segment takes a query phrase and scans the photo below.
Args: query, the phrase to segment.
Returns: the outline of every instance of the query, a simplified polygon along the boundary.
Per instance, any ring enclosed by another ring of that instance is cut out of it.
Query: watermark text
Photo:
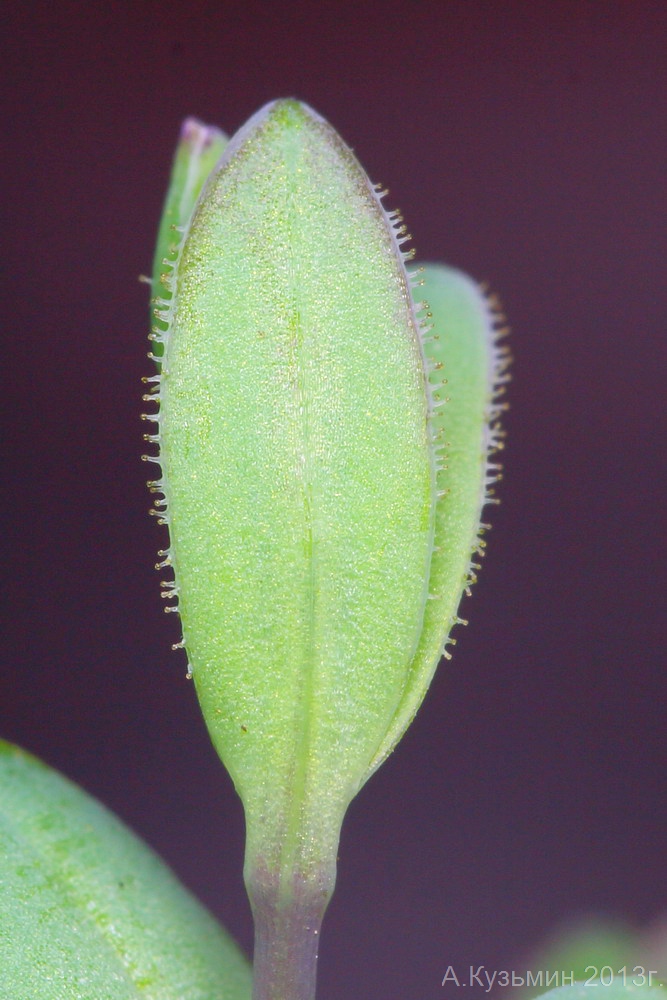
[[[481,987],[487,994],[495,987],[501,988],[512,987],[537,988],[546,990],[557,987],[571,985],[577,982],[583,985],[595,985],[606,987],[614,985],[629,986],[651,986],[662,985],[657,982],[658,971],[646,969],[643,965],[625,966],[618,969],[608,965],[600,967],[592,965],[586,967],[583,975],[576,976],[572,970],[493,970],[481,965],[471,965],[465,970],[456,970],[453,965],[448,965],[441,982],[441,986],[472,987]]]

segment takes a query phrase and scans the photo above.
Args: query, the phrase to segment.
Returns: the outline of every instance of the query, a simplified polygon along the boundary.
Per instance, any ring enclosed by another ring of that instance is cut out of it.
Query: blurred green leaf
[[[620,969],[625,966],[633,967],[637,960],[637,943],[635,933],[627,926],[617,923],[588,920],[562,928],[554,937],[543,946],[530,964],[531,968],[545,970],[566,970],[577,980],[585,981],[590,975],[589,966],[599,969],[609,966],[615,969]],[[540,995],[540,990],[535,988],[522,991],[522,997],[533,997]]]
[[[239,950],[207,911],[181,886],[169,869],[114,816],[70,782],[19,748],[0,740],[0,997],[6,1000],[244,1000],[250,996],[250,968]]]
[[[639,994],[642,1000],[665,1000],[665,992],[660,986],[632,985],[628,984],[624,986],[619,978],[607,986],[600,983],[589,983],[577,982],[571,985],[558,987],[542,995],[542,1000],[629,1000]]]
[[[540,996],[548,975],[566,975],[584,984],[589,980],[592,986],[595,982],[607,989],[617,985],[637,986],[650,985],[660,988],[663,981],[662,966],[646,938],[646,934],[622,922],[598,918],[590,918],[572,923],[560,928],[535,954],[526,966],[533,970],[542,970],[542,980],[536,985],[528,985],[520,991],[523,1000]]]

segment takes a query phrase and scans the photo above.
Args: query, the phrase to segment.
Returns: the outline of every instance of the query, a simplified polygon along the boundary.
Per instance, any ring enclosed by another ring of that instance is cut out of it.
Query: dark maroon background
[[[596,911],[644,923],[667,909],[665,680],[661,625],[664,428],[666,90],[667,7],[661,3],[557,2],[252,3],[119,3],[105,12],[83,3],[14,4],[6,23],[2,249],[4,557],[0,730],[82,783],[147,839],[248,948],[252,930],[241,882],[243,824],[240,805],[208,742],[181,657],[168,650],[177,628],[163,617],[153,565],[159,532],[147,515],[139,379],[146,372],[146,288],[135,279],[148,269],[172,150],[181,119],[190,113],[233,130],[269,98],[298,95],[330,119],[407,218],[420,257],[456,263],[499,291],[513,328],[514,374],[503,502],[494,512],[487,567],[463,613],[472,620],[398,751],[351,806],[341,844],[339,886],[324,928],[320,1000],[350,997],[438,1000],[446,965],[509,968],[566,917]]]

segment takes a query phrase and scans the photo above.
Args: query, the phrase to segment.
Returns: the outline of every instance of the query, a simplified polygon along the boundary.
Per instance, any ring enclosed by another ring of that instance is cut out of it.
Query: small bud
[[[157,442],[185,645],[208,729],[245,805],[247,828],[246,874],[267,981],[280,979],[277,912],[299,914],[315,934],[334,884],[336,852],[342,819],[350,800],[399,739],[423,699],[471,573],[470,555],[477,542],[488,455],[498,438],[487,422],[500,361],[493,343],[493,318],[477,286],[459,273],[435,266],[406,273],[405,230],[398,213],[386,214],[379,193],[335,131],[311,109],[286,99],[262,108],[230,141],[191,213],[178,220],[183,233],[164,300]],[[413,301],[412,284],[429,304]]]

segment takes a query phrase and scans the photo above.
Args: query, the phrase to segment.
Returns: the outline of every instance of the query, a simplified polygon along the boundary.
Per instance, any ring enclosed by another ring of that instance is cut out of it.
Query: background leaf
[[[250,970],[240,951],[205,909],[178,882],[168,868],[109,812],[63,777],[17,747],[0,740],[0,996],[17,1000],[160,1000],[245,1000],[250,991]]]
[[[657,1000],[665,996],[659,986],[653,986],[625,985],[619,980],[612,983],[608,986],[595,983],[586,984],[578,982],[568,986],[558,987],[542,995],[544,1000],[603,1000],[630,1000],[639,993],[644,1000]]]

